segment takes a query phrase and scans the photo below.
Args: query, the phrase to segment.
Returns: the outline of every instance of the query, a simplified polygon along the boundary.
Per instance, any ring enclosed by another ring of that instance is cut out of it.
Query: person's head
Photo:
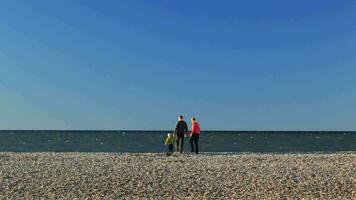
[[[183,120],[183,116],[181,114],[178,118],[179,121],[182,121]]]
[[[172,136],[172,133],[168,133],[167,136],[170,137]]]
[[[196,122],[196,118],[194,117],[192,117],[191,120],[191,122]]]

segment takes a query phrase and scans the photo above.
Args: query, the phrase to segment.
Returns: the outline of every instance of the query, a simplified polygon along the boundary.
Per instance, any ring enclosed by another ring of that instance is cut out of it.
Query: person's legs
[[[168,144],[168,152],[165,154],[169,156],[170,154],[170,146]]]
[[[198,154],[199,150],[198,144],[199,136],[200,135],[196,135],[195,138],[194,142],[195,148],[195,153]]]
[[[180,151],[179,146],[180,148],[180,141],[179,143],[180,139],[178,134],[176,137],[176,151],[179,152]]]
[[[180,141],[180,152],[182,155],[184,143],[184,136],[185,135],[181,136]]]
[[[173,153],[173,144],[171,144],[167,147],[169,147],[169,154],[172,155]]]
[[[192,135],[190,139],[191,151],[192,152],[194,152],[194,143],[193,145],[194,141],[194,136]]]

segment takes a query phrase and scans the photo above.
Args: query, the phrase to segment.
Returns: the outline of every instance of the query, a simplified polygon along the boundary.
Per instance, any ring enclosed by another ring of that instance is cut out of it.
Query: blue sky
[[[110,0],[104,1],[82,0],[63,0],[58,2],[43,0],[2,0],[0,4],[0,129],[170,129],[174,127],[177,115],[196,116],[201,123],[202,129],[235,130],[356,130],[356,77],[356,1],[319,0],[311,1],[304,0],[294,1],[272,0],[228,1],[154,1]]]

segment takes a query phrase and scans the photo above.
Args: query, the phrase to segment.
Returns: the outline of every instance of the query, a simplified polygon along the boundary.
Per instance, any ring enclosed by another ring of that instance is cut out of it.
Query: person
[[[195,117],[192,117],[191,120],[192,124],[192,128],[190,136],[190,138],[191,152],[195,152],[197,154],[199,153],[199,149],[198,142],[200,134],[200,126],[198,122],[197,122]]]
[[[173,154],[173,148],[174,138],[173,134],[169,133],[168,133],[165,143],[165,145],[168,145],[168,150],[167,154],[168,156]]]
[[[174,133],[175,131],[176,141],[176,149],[178,153],[179,151],[181,155],[183,151],[184,142],[184,138],[185,136],[188,132],[188,128],[187,123],[183,120],[183,116],[179,116],[178,119],[178,123],[177,121],[176,127]]]

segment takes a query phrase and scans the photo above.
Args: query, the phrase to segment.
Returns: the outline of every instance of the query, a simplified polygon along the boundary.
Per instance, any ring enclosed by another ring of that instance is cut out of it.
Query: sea
[[[0,133],[0,152],[128,152],[132,153],[159,152],[166,152],[167,148],[164,144],[168,131],[85,131],[28,130],[2,130]],[[205,152],[253,152],[257,153],[270,152],[283,153],[306,152],[335,152],[356,151],[356,132],[352,132],[310,131],[205,131],[201,133],[199,140],[200,151]],[[189,138],[187,136],[184,143],[184,151],[189,152],[190,150]]]

